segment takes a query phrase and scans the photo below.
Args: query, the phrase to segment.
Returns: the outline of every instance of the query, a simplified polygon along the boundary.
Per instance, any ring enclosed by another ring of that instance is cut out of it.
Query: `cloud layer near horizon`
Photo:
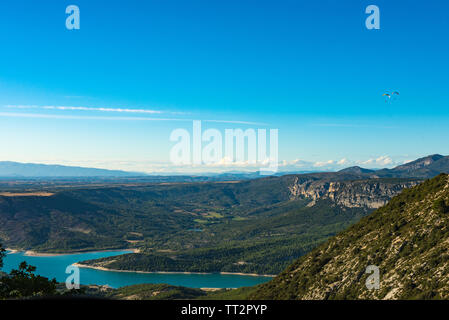
[[[151,174],[190,174],[213,173],[238,172],[256,172],[263,168],[267,168],[267,163],[249,163],[248,161],[238,162],[233,162],[223,159],[222,161],[213,164],[193,165],[175,165],[169,162],[148,160],[137,161],[123,160],[111,160],[107,161],[101,160],[77,161],[53,160],[26,161],[45,164],[57,164],[71,166],[76,166],[136,172]],[[391,168],[409,162],[409,160],[395,161],[390,156],[378,156],[380,157],[364,160],[359,160],[353,161],[345,158],[338,160],[319,161],[315,162],[298,159],[289,161],[285,160],[278,162],[278,172],[300,172],[323,171],[336,171],[353,166],[360,166],[370,169]]]

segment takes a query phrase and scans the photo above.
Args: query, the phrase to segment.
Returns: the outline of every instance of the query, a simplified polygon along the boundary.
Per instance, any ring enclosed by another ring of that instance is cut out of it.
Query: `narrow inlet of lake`
[[[159,283],[196,288],[234,288],[252,286],[266,282],[273,279],[269,277],[257,276],[218,274],[219,273],[205,274],[145,273],[106,271],[84,268],[80,268],[80,283],[84,285],[107,285],[113,288],[117,288],[130,285],[148,283],[158,284]],[[17,269],[19,264],[24,261],[38,268],[35,273],[51,279],[55,277],[58,282],[65,282],[69,274],[66,274],[66,268],[74,263],[86,260],[95,259],[124,254],[132,252],[125,250],[119,251],[110,251],[48,256],[26,256],[23,252],[13,253],[8,253],[4,260],[4,265],[1,271],[9,273],[13,269]]]

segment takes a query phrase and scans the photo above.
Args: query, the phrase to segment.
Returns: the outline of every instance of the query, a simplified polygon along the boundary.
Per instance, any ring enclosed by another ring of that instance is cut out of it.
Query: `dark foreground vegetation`
[[[19,264],[18,269],[11,270],[9,274],[0,271],[0,295],[0,300],[31,299],[47,298],[52,297],[72,297],[76,295],[83,294],[85,290],[76,290],[70,291],[65,289],[53,279],[51,280],[36,274],[36,267],[29,265],[25,262]],[[0,270],[3,266],[3,259],[5,255],[5,250],[0,243]]]

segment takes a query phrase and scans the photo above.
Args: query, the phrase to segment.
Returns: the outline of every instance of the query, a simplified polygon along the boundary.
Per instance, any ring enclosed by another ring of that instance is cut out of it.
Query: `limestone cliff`
[[[403,189],[412,187],[420,183],[420,180],[380,179],[376,179],[353,181],[329,181],[301,179],[297,177],[289,188],[291,198],[295,199],[303,197],[315,201],[319,199],[329,199],[340,205],[351,208],[358,207],[363,207],[372,209],[376,209],[385,205],[391,198],[400,193]]]

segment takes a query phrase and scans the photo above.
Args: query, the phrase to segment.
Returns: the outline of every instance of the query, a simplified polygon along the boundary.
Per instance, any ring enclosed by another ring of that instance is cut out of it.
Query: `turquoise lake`
[[[164,283],[173,285],[197,288],[235,288],[255,285],[266,282],[272,279],[271,277],[214,274],[173,274],[124,272],[104,271],[84,268],[80,268],[80,283],[86,285],[92,284],[101,285],[108,285],[114,288],[118,288],[123,286],[146,283]],[[64,282],[69,275],[65,273],[67,266],[80,261],[100,258],[128,253],[131,251],[109,251],[107,252],[95,252],[44,257],[26,256],[23,252],[15,253],[8,253],[4,260],[4,265],[1,271],[9,273],[13,269],[17,269],[20,262],[26,261],[29,264],[37,267],[36,274],[51,278],[55,278],[59,282]]]

